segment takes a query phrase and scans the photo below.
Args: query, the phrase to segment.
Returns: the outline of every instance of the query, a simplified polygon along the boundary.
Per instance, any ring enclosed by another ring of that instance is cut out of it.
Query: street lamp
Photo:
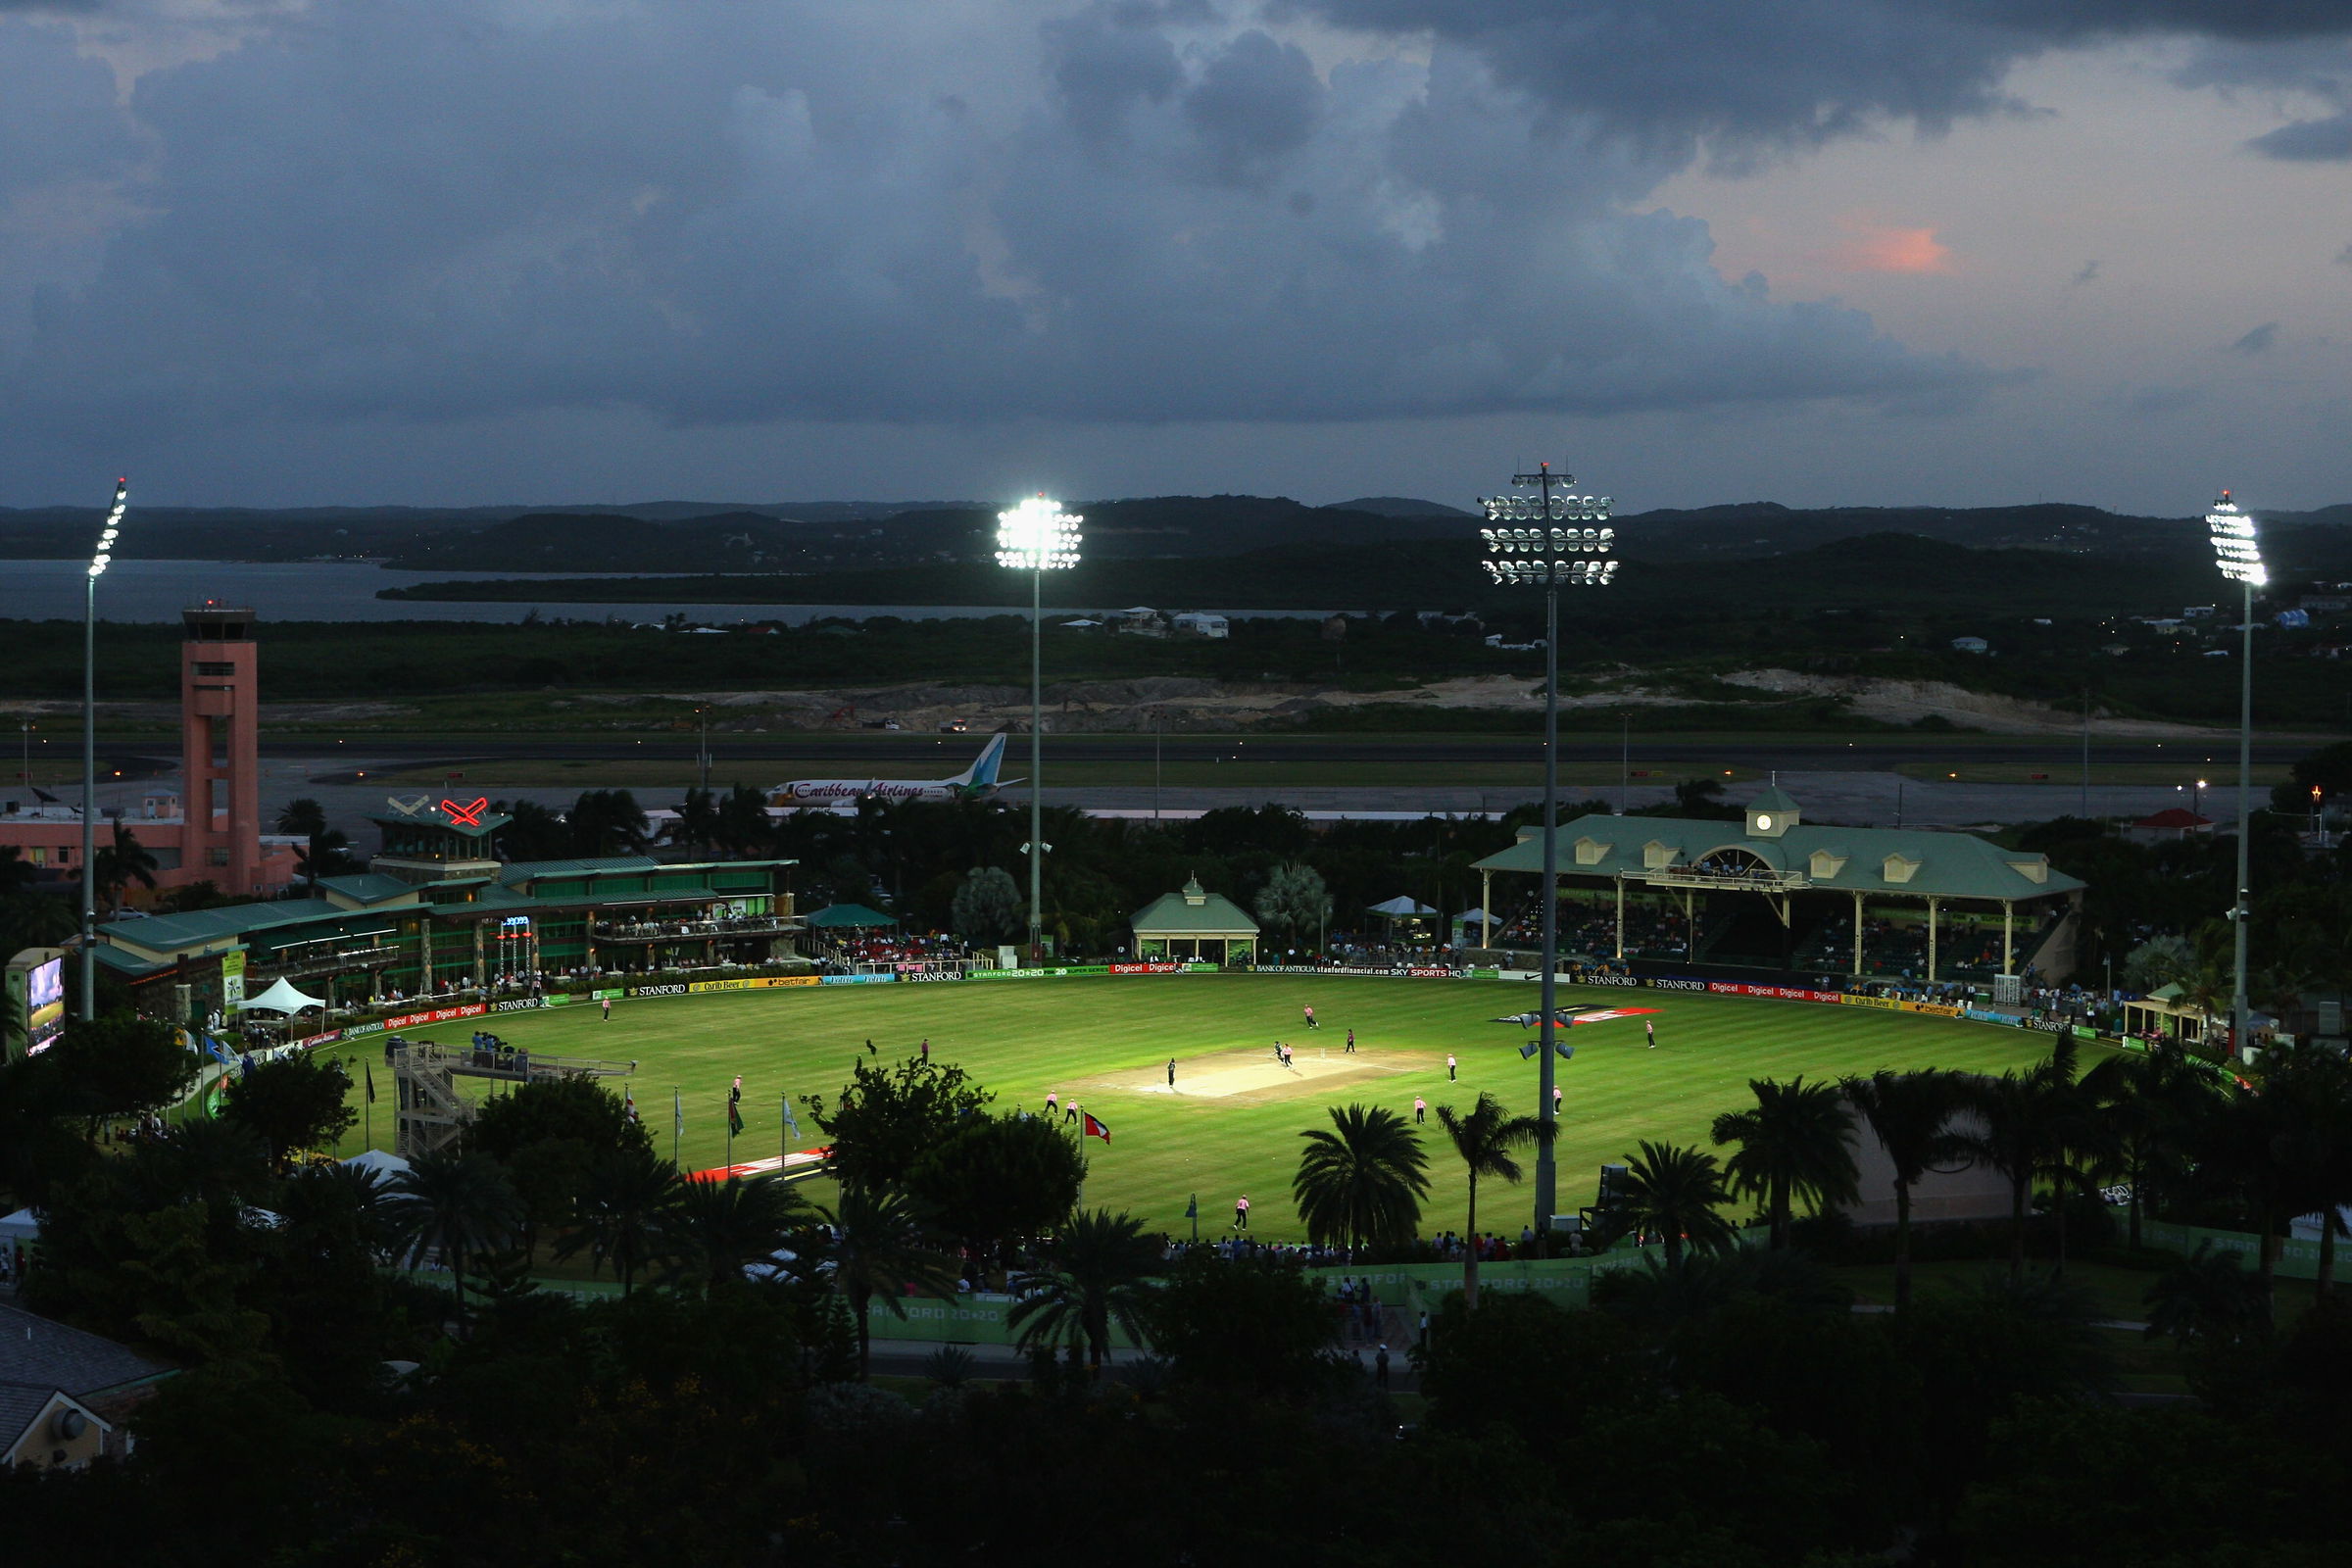
[[[1023,849],[1029,859],[1030,887],[1028,931],[1029,962],[1043,961],[1042,857],[1047,847],[1042,838],[1042,580],[1045,570],[1072,568],[1078,562],[1081,516],[1065,513],[1042,492],[998,514],[997,562],[1000,566],[1030,571],[1033,591],[1032,621],[1033,626],[1030,823],[1030,839]]]
[[[2241,585],[2241,724],[2238,778],[2238,831],[2236,853],[2236,897],[2230,914],[2233,930],[2232,1048],[2242,1055],[2249,1039],[2248,965],[2251,711],[2251,674],[2254,590],[2268,581],[2253,517],[2241,512],[2226,489],[2206,516],[2221,574]]]
[[[81,864],[80,1017],[86,1022],[95,1018],[94,954],[95,950],[95,749],[94,740],[95,642],[95,584],[108,568],[127,504],[127,478],[120,476],[111,507],[85,576],[85,669],[84,673]]]
[[[1556,1213],[1555,1110],[1553,1101],[1556,1027],[1558,771],[1557,766],[1558,593],[1561,586],[1603,587],[1613,581],[1619,563],[1611,557],[1616,533],[1604,524],[1611,517],[1612,498],[1571,494],[1572,474],[1553,474],[1544,463],[1535,472],[1514,474],[1510,484],[1522,494],[1479,499],[1489,526],[1479,530],[1490,554],[1484,564],[1495,585],[1540,585],[1544,589],[1546,612],[1542,937],[1539,1114],[1547,1131],[1538,1146],[1535,1196],[1537,1233],[1548,1243],[1552,1215]]]

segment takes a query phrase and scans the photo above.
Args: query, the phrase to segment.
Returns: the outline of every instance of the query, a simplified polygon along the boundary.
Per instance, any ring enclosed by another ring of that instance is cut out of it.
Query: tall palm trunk
[[[864,1381],[870,1380],[870,1291],[858,1291],[851,1296],[851,1303],[856,1319],[858,1349],[859,1380]]]
[[[2130,1247],[2134,1253],[2141,1248],[2141,1188],[2144,1175],[2144,1161],[2135,1157],[2131,1163],[2129,1169],[2131,1192],[2128,1216]]]
[[[2338,1221],[2335,1204],[2331,1199],[2324,1213],[2315,1282],[2315,1302],[2324,1310],[2333,1303],[2333,1273],[2335,1236]]]
[[[1474,1171],[1469,1178],[1469,1194],[1465,1262],[1464,1299],[1466,1309],[1475,1310],[1477,1303],[1478,1270],[1477,1229],[1475,1221],[1476,1209],[1477,1178]]]
[[[2258,1255],[2258,1272],[2261,1283],[2266,1319],[2275,1326],[2277,1319],[2276,1297],[2277,1264],[2279,1247],[2273,1218],[2266,1209],[2260,1215],[2262,1231]]]
[[[1895,1304],[1898,1311],[1908,1310],[1912,1298],[1912,1266],[1910,1241],[1911,1195],[1908,1184],[1898,1180],[1894,1184],[1896,1206],[1896,1247],[1894,1271]]]
[[[2013,1281],[2022,1277],[2025,1255],[2025,1235],[2031,1188],[2030,1166],[2027,1172],[2011,1177],[2012,1220],[2009,1272]]]
[[[1773,1250],[1785,1250],[1789,1243],[1790,1203],[1789,1178],[1784,1170],[1775,1174],[1771,1199],[1769,1244]]]
[[[2061,1278],[2066,1272],[2068,1250],[2067,1204],[2073,1171],[2062,1150],[2054,1170],[2052,1201],[2055,1252],[2055,1273]]]

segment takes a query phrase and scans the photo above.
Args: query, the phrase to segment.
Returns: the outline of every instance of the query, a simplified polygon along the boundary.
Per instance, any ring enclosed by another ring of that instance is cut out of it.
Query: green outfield
[[[905,1056],[927,1035],[936,1059],[956,1062],[996,1094],[998,1109],[1041,1109],[1049,1090],[1082,1104],[1110,1127],[1112,1143],[1090,1142],[1086,1203],[1133,1211],[1153,1228],[1183,1231],[1187,1198],[1199,1194],[1203,1234],[1230,1224],[1235,1197],[1249,1194],[1257,1235],[1292,1240],[1302,1234],[1288,1198],[1302,1130],[1325,1123],[1324,1105],[1361,1101],[1409,1114],[1415,1098],[1466,1107],[1482,1090],[1533,1110],[1537,1063],[1518,1054],[1527,1031],[1492,1019],[1535,1006],[1533,983],[1200,973],[1163,976],[821,987],[615,1002],[609,1023],[588,1004],[404,1031],[411,1037],[462,1042],[478,1027],[537,1052],[639,1062],[628,1084],[662,1152],[669,1153],[673,1088],[685,1107],[678,1160],[690,1171],[726,1162],[725,1091],[742,1074],[747,1130],[731,1151],[740,1163],[781,1151],[780,1097],[836,1091],[870,1039],[882,1057]],[[2047,1036],[2004,1027],[1863,1008],[1642,990],[1563,988],[1563,1002],[1652,1010],[1659,1047],[1646,1050],[1642,1015],[1566,1030],[1560,1200],[1564,1210],[1592,1202],[1599,1163],[1618,1160],[1642,1138],[1703,1143],[1714,1115],[1748,1102],[1746,1080],[1931,1066],[2000,1071],[2045,1054]],[[1426,1129],[1437,1183],[1424,1228],[1464,1227],[1464,1183],[1433,1114]],[[389,1148],[391,1092],[377,1039],[332,1048],[374,1068],[373,1143]],[[1515,1230],[1529,1218],[1528,1191],[1484,1192],[1481,1222]],[[1295,1046],[1297,1071],[1274,1064],[1275,1040]],[[801,1149],[822,1138],[803,1110]],[[1304,1029],[1301,1009],[1311,1003],[1323,1027]],[[1446,1054],[1460,1058],[1458,1081],[1447,1081]],[[1342,1049],[1352,1025],[1358,1053]],[[356,1152],[360,1128],[341,1147]]]

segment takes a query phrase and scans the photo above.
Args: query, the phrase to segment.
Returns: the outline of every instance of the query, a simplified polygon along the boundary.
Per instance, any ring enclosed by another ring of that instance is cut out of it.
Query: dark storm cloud
[[[2230,344],[2230,351],[2249,356],[2257,356],[2270,352],[2276,344],[2280,329],[2278,321],[2263,323],[2249,330]]]
[[[2288,161],[2336,161],[2352,159],[2352,110],[2327,119],[2293,122],[2253,139],[2248,145],[2268,157]]]
[[[800,418],[1304,419],[1546,410],[1600,412],[1854,397],[1900,409],[1948,406],[2003,378],[1956,357],[1914,355],[1849,308],[1777,302],[1760,280],[1723,282],[1703,223],[1628,210],[1678,165],[1548,133],[1466,52],[1345,63],[1323,77],[1298,44],[1191,7],[1098,7],[1039,27],[1020,4],[926,55],[900,50],[887,8],[593,8],[502,27],[469,0],[386,7],[319,0],[228,52],[147,74],[122,117],[98,71],[79,89],[84,113],[111,117],[151,150],[110,161],[141,211],[114,231],[100,267],[0,340],[0,405],[31,432],[107,416],[172,427],[243,418],[447,421],[535,409],[635,407],[687,425]],[[89,154],[54,145],[33,160],[53,175]]]
[[[1262,30],[1251,29],[1235,38],[1208,61],[1198,84],[1185,94],[1185,112],[1223,178],[1238,179],[1256,175],[1305,144],[1321,117],[1324,88],[1305,53],[1295,45],[1279,43]]]
[[[1705,142],[1720,160],[1786,152],[1897,118],[1932,127],[2008,107],[2000,81],[2017,59],[2097,29],[2210,28],[2216,43],[2270,58],[2280,28],[2231,30],[2218,7],[2096,4],[2062,24],[1993,0],[1602,0],[1569,9],[1553,0],[1291,0],[1348,26],[1437,33],[1432,46],[1348,52],[1325,70],[1276,20],[1191,3],[1072,5],[1044,20],[1027,0],[666,6],[342,0],[253,12],[225,46],[141,75],[126,107],[68,32],[0,0],[1,191],[33,192],[50,215],[74,191],[100,219],[47,229],[0,226],[0,427],[24,440],[103,420],[163,431],[244,420],[453,421],[553,409],[638,409],[682,425],[806,419],[1350,419],[1525,411],[1602,413],[1851,398],[1893,411],[1945,410],[2014,378],[1957,357],[1918,355],[1839,304],[1778,301],[1762,277],[1724,281],[1704,223],[1644,208]]]
[[[1128,112],[1138,105],[1166,102],[1183,82],[1184,73],[1174,45],[1148,15],[1125,17],[1098,8],[1076,17],[1049,22],[1041,30],[1048,46],[1052,77],[1069,123],[1083,134],[1096,140],[1123,135]]]
[[[1731,166],[1862,131],[1883,121],[1907,121],[1936,132],[1957,120],[2015,108],[2000,84],[2014,65],[2053,49],[2132,36],[2175,35],[2252,47],[2352,37],[2352,6],[2337,0],[1277,0],[1283,9],[1375,31],[1422,30],[1475,48],[1503,81],[1555,108],[1656,150],[1686,150],[1703,138],[1717,164]]]

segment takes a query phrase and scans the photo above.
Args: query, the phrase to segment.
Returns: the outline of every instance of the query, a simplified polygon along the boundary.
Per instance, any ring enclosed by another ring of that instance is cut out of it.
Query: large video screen
[[[63,957],[51,959],[26,971],[25,1013],[25,1035],[28,1054],[37,1054],[51,1044],[63,1028],[66,1012]]]
[[[51,959],[33,968],[28,972],[26,1001],[28,1013],[36,1018],[44,1007],[62,1008],[64,1004],[64,970],[62,957]]]

